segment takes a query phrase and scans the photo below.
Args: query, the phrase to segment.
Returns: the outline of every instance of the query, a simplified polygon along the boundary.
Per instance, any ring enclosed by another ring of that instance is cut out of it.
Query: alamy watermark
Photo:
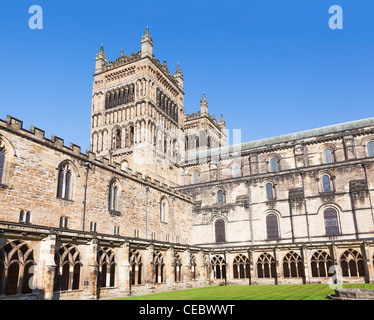
[[[32,30],[39,29],[39,30],[43,29],[43,10],[41,6],[37,5],[31,5],[29,9],[29,14],[33,14],[32,15],[29,19],[29,28]]]

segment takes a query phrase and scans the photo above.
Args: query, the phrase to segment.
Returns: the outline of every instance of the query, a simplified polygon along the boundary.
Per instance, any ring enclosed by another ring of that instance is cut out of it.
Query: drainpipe
[[[174,224],[174,206],[175,198],[176,197],[172,196],[172,242],[175,243],[174,240],[174,231],[175,233]]]
[[[370,206],[372,216],[373,222],[374,220],[374,216],[372,203],[370,191],[368,180],[367,174],[366,163],[362,163],[362,166],[364,170],[365,178],[368,189],[368,195]]]
[[[300,173],[302,180],[302,184],[304,196],[304,204],[306,217],[307,231],[308,240],[310,241],[309,223],[309,220],[307,207],[306,200],[305,189],[304,180],[305,172],[300,172]]]
[[[82,225],[82,231],[84,231],[85,227],[85,221],[86,203],[87,185],[88,181],[88,172],[90,167],[90,163],[86,162],[85,163],[85,178],[84,193],[83,208]]]
[[[253,247],[253,219],[252,215],[251,198],[251,189],[250,191],[251,184],[250,180],[247,181],[248,189],[248,202],[249,214],[250,228],[250,232],[251,236],[250,237],[251,244]]]
[[[149,186],[147,186],[145,187],[146,193],[146,204],[145,221],[145,239],[148,239],[148,221],[147,221],[148,219],[147,214],[148,216],[147,212],[148,206],[148,198]]]

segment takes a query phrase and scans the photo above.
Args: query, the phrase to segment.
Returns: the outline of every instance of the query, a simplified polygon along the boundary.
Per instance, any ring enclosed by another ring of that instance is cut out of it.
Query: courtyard
[[[272,285],[250,286],[218,286],[184,290],[173,291],[147,295],[130,297],[121,299],[122,300],[329,300],[327,296],[334,293],[334,289],[331,289],[329,285],[325,284],[311,284],[309,285]],[[355,288],[362,289],[374,289],[374,284],[344,284],[343,289],[351,289]]]

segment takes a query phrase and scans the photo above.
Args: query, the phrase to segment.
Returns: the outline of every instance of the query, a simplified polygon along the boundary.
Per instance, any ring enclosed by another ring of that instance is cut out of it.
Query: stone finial
[[[145,32],[146,33],[142,36],[141,43],[141,47],[142,57],[147,56],[148,56],[152,57],[153,53],[153,42],[149,32],[148,25]]]
[[[124,51],[125,50],[121,49],[120,57],[124,57]]]
[[[179,63],[178,62],[177,68],[174,74],[174,78],[176,79],[180,87],[183,89],[183,75],[181,71]]]
[[[204,92],[201,100],[200,103],[200,108],[201,114],[203,114],[207,115],[208,113],[208,103],[205,96],[205,94]]]

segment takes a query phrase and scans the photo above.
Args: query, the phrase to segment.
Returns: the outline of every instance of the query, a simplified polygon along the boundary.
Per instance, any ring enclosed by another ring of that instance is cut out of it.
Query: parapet
[[[50,148],[57,150],[68,155],[80,159],[83,163],[87,162],[100,167],[124,178],[130,179],[144,185],[168,194],[175,196],[184,201],[192,202],[192,198],[187,195],[178,191],[171,187],[159,181],[148,176],[143,176],[142,172],[135,172],[130,168],[122,169],[120,164],[116,162],[111,162],[110,159],[103,157],[97,158],[95,153],[88,150],[84,155],[81,151],[81,147],[71,142],[68,147],[64,145],[64,140],[54,135],[51,135],[51,139],[45,138],[45,131],[34,126],[30,126],[30,130],[23,128],[23,121],[7,115],[6,120],[0,119],[0,131],[3,130],[19,135]]]

